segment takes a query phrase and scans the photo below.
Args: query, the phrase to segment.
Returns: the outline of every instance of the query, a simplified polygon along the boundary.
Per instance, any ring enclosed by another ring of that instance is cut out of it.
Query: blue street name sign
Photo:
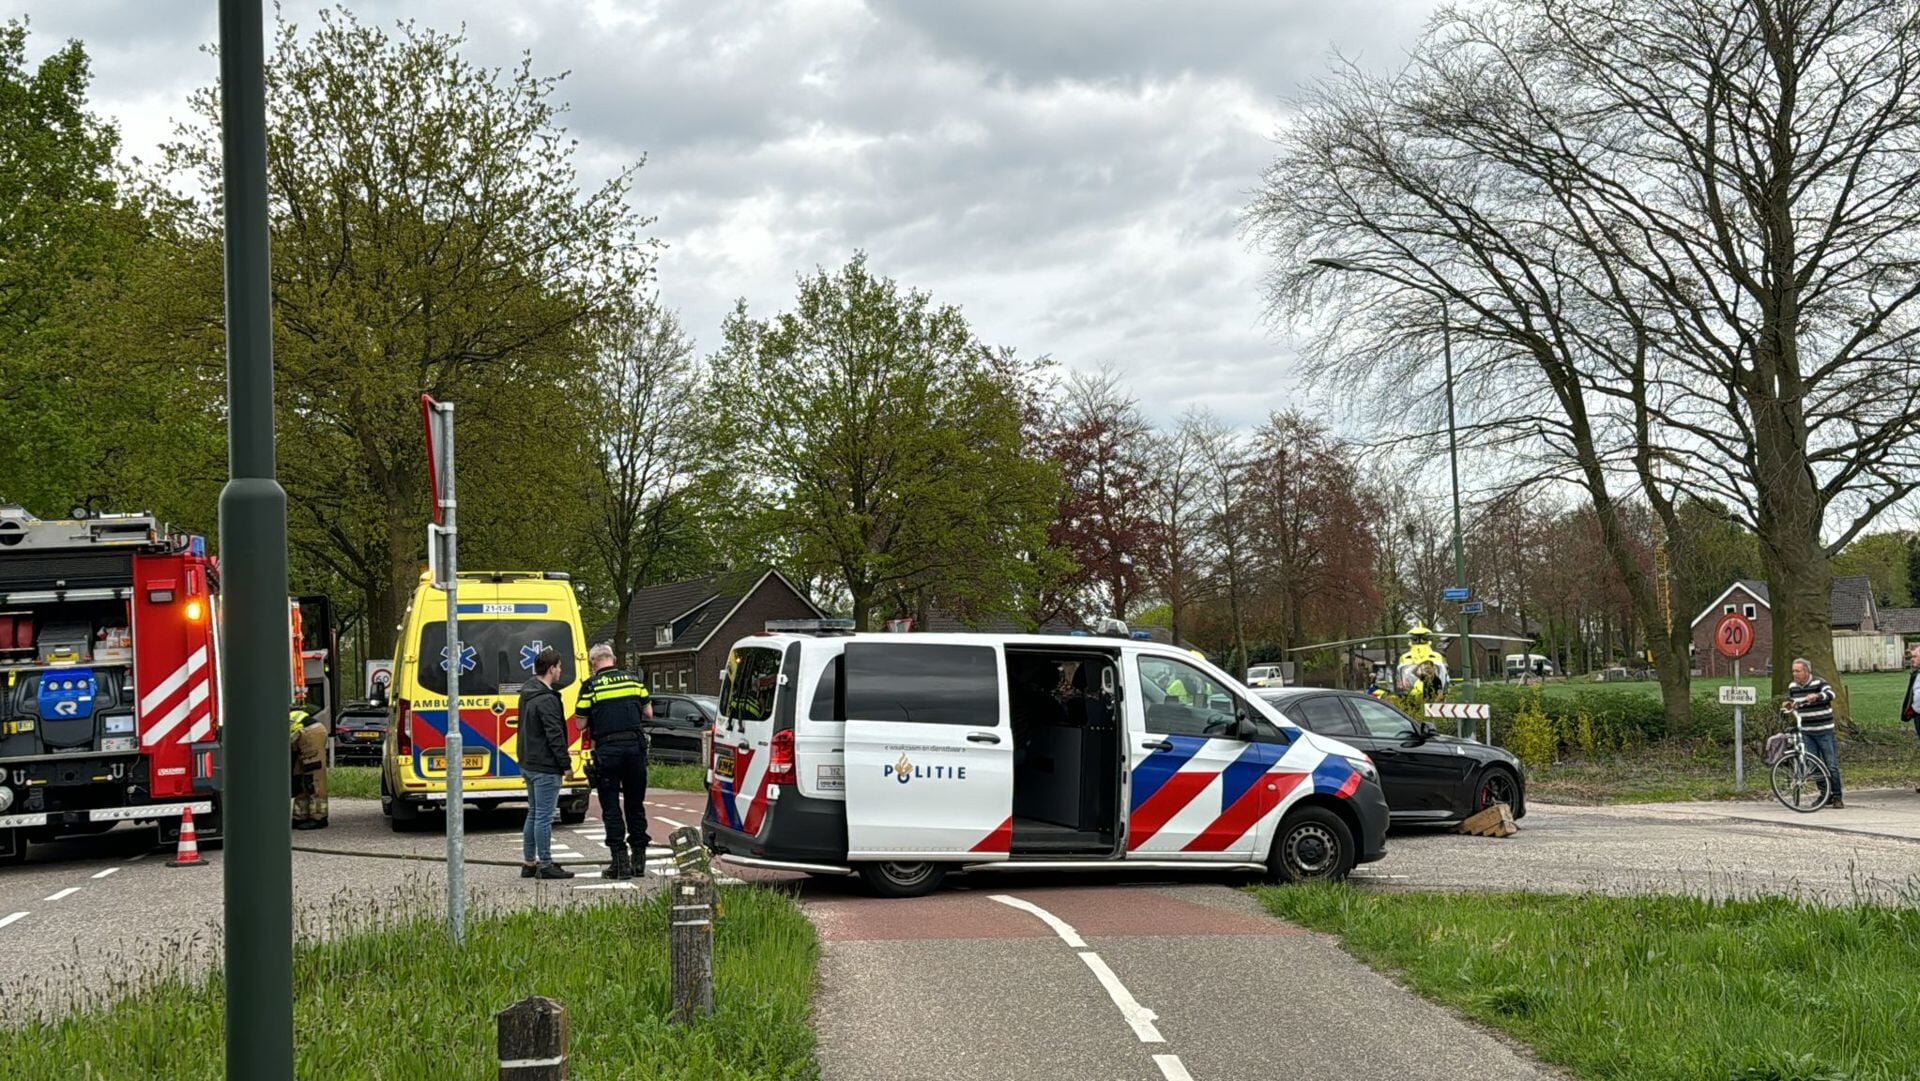
[[[1443,589],[1443,597],[1446,602],[1462,602],[1467,601],[1471,594],[1470,589],[1465,587],[1451,587]]]
[[[1484,607],[1482,602],[1469,602],[1462,605],[1462,613],[1465,615],[1477,615],[1483,613]]]

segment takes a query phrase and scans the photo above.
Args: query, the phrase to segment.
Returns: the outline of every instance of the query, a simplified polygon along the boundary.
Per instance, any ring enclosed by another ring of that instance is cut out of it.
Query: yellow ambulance
[[[400,627],[394,662],[388,727],[382,754],[382,806],[395,832],[423,828],[431,815],[446,810],[448,766],[445,749],[448,726],[447,675],[451,664],[459,663],[463,795],[466,803],[483,807],[526,801],[527,795],[518,759],[518,699],[521,683],[532,679],[533,657],[549,646],[559,651],[563,663],[560,690],[568,721],[573,763],[560,792],[559,818],[569,824],[585,820],[590,790],[584,775],[580,738],[573,716],[581,682],[587,672],[586,643],[575,592],[566,573],[530,571],[461,571],[458,588],[460,657],[449,658],[446,628],[446,594],[424,573]]]

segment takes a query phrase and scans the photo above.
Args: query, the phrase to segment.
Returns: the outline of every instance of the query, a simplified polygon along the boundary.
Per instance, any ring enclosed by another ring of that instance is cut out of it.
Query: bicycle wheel
[[[1818,810],[1826,804],[1830,793],[1830,776],[1823,761],[1802,751],[1786,755],[1773,765],[1771,776],[1771,785],[1774,796],[1784,806],[1797,812],[1808,813]]]

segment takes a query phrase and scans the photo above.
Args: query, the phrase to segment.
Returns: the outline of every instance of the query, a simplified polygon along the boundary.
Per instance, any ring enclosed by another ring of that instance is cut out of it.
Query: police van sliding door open
[[[844,653],[845,759],[849,855],[851,859],[954,860],[1007,858],[1012,841],[1013,741],[1008,721],[1001,653],[992,645],[849,642]]]

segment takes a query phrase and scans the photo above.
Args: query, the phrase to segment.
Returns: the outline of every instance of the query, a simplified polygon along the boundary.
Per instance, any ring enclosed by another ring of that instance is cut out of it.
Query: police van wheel
[[[905,862],[883,861],[863,863],[858,866],[860,876],[870,890],[878,896],[892,898],[909,898],[927,895],[936,890],[948,871],[944,864],[928,862]]]
[[[1275,880],[1289,883],[1338,881],[1344,879],[1356,864],[1355,847],[1350,829],[1337,813],[1324,807],[1310,806],[1298,809],[1284,820],[1277,834],[1268,860],[1269,874]]]

